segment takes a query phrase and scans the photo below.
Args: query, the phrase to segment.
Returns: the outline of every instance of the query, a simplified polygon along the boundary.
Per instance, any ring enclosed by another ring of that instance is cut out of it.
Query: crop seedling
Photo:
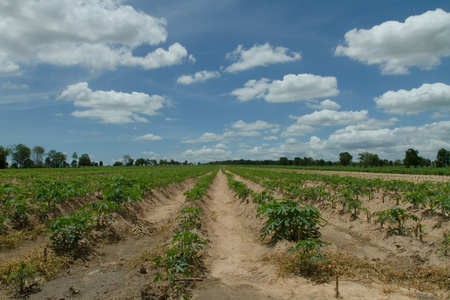
[[[305,275],[311,275],[313,272],[313,270],[316,266],[316,262],[323,261],[321,262],[326,262],[326,258],[322,248],[331,245],[320,241],[314,238],[306,238],[308,239],[298,241],[295,247],[290,248],[289,251],[298,254],[300,259],[300,269],[303,274],[303,271]]]
[[[180,223],[181,230],[186,230],[188,231],[195,228],[196,229],[200,229],[201,227],[201,223],[199,219],[202,210],[200,208],[194,207],[186,207],[181,210],[179,217],[178,215],[178,219],[179,218],[181,222]]]
[[[407,235],[411,232],[411,228],[408,228],[404,225],[406,221],[411,219],[415,221],[419,221],[419,219],[416,215],[407,213],[404,209],[395,206],[390,209],[373,213],[377,218],[374,223],[379,223],[382,228],[385,223],[395,224],[398,226],[393,228],[389,226],[388,234]]]
[[[319,226],[326,220],[321,217],[320,213],[315,207],[308,204],[300,206],[298,201],[286,198],[281,199],[274,199],[266,203],[257,206],[257,217],[266,216],[268,219],[263,230],[262,240],[267,236],[272,234],[271,242],[275,242],[280,239],[284,239],[292,241],[297,241],[311,237],[314,238],[318,238],[322,235],[319,231]]]
[[[190,277],[193,273],[196,266],[199,266],[201,257],[200,252],[207,243],[202,241],[198,235],[189,231],[178,231],[173,237],[171,243],[163,246],[164,247],[170,246],[166,252],[166,256],[162,257],[160,256],[154,259],[156,267],[163,267],[170,283],[173,284],[177,274],[181,274],[186,277]],[[155,282],[163,280],[162,273],[156,272]]]
[[[15,287],[15,293],[23,294],[27,290],[32,288],[33,286],[40,285],[42,282],[38,275],[35,271],[34,268],[27,263],[23,262],[20,262],[17,267],[15,271],[11,272],[7,277],[7,281]]]
[[[64,216],[54,219],[47,224],[48,230],[51,234],[50,239],[54,248],[58,249],[65,250],[72,250],[78,247],[80,242],[83,238],[91,229],[93,220],[91,216],[90,212],[82,210],[76,211],[68,215]]]

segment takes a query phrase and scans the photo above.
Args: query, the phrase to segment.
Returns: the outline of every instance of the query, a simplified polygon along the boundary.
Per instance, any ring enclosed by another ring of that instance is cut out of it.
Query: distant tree
[[[123,166],[123,162],[119,161],[115,161],[113,165],[114,166]]]
[[[289,161],[287,157],[280,157],[278,163],[280,165],[289,165]]]
[[[408,168],[411,166],[418,167],[416,166],[420,165],[421,159],[418,154],[419,152],[418,150],[411,148],[409,148],[409,149],[405,151],[405,157],[403,160],[403,164]]]
[[[377,154],[373,154],[366,151],[357,155],[361,156],[357,159],[361,162],[359,163],[365,167],[371,166],[375,166],[379,165],[380,160]]]
[[[43,147],[39,146],[35,146],[32,150],[32,160],[34,161],[35,165],[39,166],[43,164],[43,159],[45,154],[45,150]]]
[[[143,158],[138,158],[140,159],[136,159],[135,164],[135,166],[146,166],[147,164],[147,160]]]
[[[6,148],[5,148],[2,146],[0,146],[0,169],[3,169],[8,168],[7,155],[8,157],[10,153],[10,149]]]
[[[52,163],[54,167],[59,168],[65,167],[67,163],[66,162],[67,157],[64,153],[60,152],[56,152],[56,154],[54,155]]]
[[[317,159],[317,164],[320,166],[324,166],[326,163],[324,159],[319,159],[318,161]]]
[[[426,158],[422,158],[421,156],[421,160],[420,165],[422,167],[427,167],[431,166],[431,160]]]
[[[352,161],[353,157],[350,153],[346,152],[343,152],[339,154],[339,161],[342,166],[349,166]]]
[[[78,165],[78,160],[77,162],[78,156],[76,152],[75,151],[72,155],[72,159],[73,159],[71,163],[72,168],[73,167],[77,167]]]
[[[31,149],[25,145],[23,144],[19,144],[15,146],[11,149],[12,157],[13,162],[17,163],[17,164],[19,168],[23,168],[26,160],[31,158],[30,157],[31,153]]]
[[[123,158],[123,162],[125,166],[133,166],[134,162],[134,160],[128,155],[124,155]]]
[[[90,158],[88,154],[82,154],[79,158],[78,164],[80,167],[84,167],[91,166],[91,162]]]
[[[436,158],[436,166],[439,167],[444,167],[444,168],[449,165],[450,165],[450,152],[443,148],[439,149],[441,150],[438,150]]]
[[[100,161],[99,164],[100,167],[104,166],[103,165],[103,161]]]

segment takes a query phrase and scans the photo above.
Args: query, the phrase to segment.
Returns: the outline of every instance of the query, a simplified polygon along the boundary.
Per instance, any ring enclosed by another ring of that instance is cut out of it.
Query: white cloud
[[[284,47],[279,46],[274,48],[269,43],[265,43],[267,44],[261,45],[255,44],[253,47],[247,50],[243,49],[243,45],[239,45],[233,52],[227,53],[226,58],[237,61],[225,69],[226,72],[234,72],[241,71],[249,69],[260,66],[265,66],[276,63],[282,63],[294,61],[301,59],[300,53],[296,52],[288,53],[288,49]]]
[[[310,125],[327,126],[346,125],[351,124],[358,124],[364,122],[368,120],[367,116],[368,112],[367,110],[357,111],[340,111],[324,110],[316,111],[310,114],[301,116],[297,119],[297,123],[302,124]]]
[[[216,78],[220,77],[220,73],[216,71],[209,71],[203,70],[205,71],[196,72],[195,74],[191,75],[184,75],[180,76],[177,80],[177,83],[188,85],[194,83],[200,82],[204,82],[209,79]]]
[[[25,84],[17,84],[9,82],[7,82],[3,84],[2,87],[6,89],[20,90],[21,89],[29,89],[29,86]]]
[[[282,132],[281,137],[285,137],[298,136],[305,135],[305,134],[314,132],[316,130],[311,126],[303,124],[295,123],[291,125],[286,129]]]
[[[346,56],[369,65],[377,64],[381,65],[382,74],[407,74],[410,67],[416,66],[428,70],[440,64],[440,58],[450,56],[450,14],[438,8],[434,11],[429,11],[421,15],[412,16],[406,19],[404,23],[393,21],[389,21],[373,27],[369,30],[361,29],[354,29],[345,33],[345,45],[339,45],[335,51],[335,55]]]
[[[306,104],[308,107],[320,110],[336,110],[341,108],[341,106],[337,103],[328,99],[322,101],[318,104],[317,105],[317,101],[313,102],[307,102]]]
[[[179,119],[175,118],[171,118],[168,117],[164,119],[169,122],[170,121],[176,121]]]
[[[439,112],[437,112],[433,114],[432,117],[433,119],[446,118],[448,117],[448,114],[446,114]]]
[[[213,142],[221,141],[225,138],[224,137],[223,135],[218,135],[214,133],[210,133],[208,132],[206,133],[205,133],[200,137],[197,139],[182,141],[182,143],[196,143]]]
[[[79,65],[92,69],[114,69],[118,66],[139,66],[145,69],[157,68],[181,63],[188,56],[185,48],[176,42],[166,50],[159,48],[141,57],[133,56],[132,51],[137,47],[143,45],[155,46],[166,41],[167,36],[165,19],[152,17],[127,5],[122,5],[120,0],[92,0],[88,1],[54,0],[41,1],[27,0],[20,1],[10,0],[3,0],[0,5],[0,38],[0,72],[10,72],[18,69],[20,63],[47,63],[68,66]]]
[[[158,136],[151,134],[146,134],[146,135],[135,138],[134,140],[139,141],[137,140],[141,140],[158,141],[163,139],[159,136]]]
[[[315,130],[313,126],[334,126],[354,124],[360,124],[369,122],[370,120],[367,116],[368,112],[367,110],[359,111],[342,111],[323,110],[319,111],[316,111],[310,114],[304,115],[299,117],[289,116],[292,118],[297,120],[294,124],[290,125],[281,135],[283,137],[299,136],[314,132]]]
[[[200,162],[205,162],[223,160],[230,159],[233,151],[227,151],[221,148],[213,147],[208,147],[204,146],[200,149],[189,149],[185,151],[180,155],[189,161]]]
[[[242,131],[246,131],[265,130],[270,129],[279,128],[279,125],[275,124],[271,124],[265,121],[260,120],[254,121],[256,122],[247,123],[241,120],[239,120],[231,125],[231,127],[237,130]]]
[[[385,112],[399,114],[416,114],[422,111],[440,109],[450,109],[450,86],[442,83],[436,83],[434,84],[423,84],[421,87],[413,89],[409,91],[402,89],[396,92],[392,91],[388,91],[378,98],[374,98],[378,108],[384,109]]]
[[[148,122],[148,120],[140,115],[152,116],[156,115],[158,110],[164,107],[168,102],[164,97],[157,95],[150,95],[143,93],[133,92],[132,94],[113,91],[93,91],[88,87],[88,83],[81,82],[76,84],[68,86],[66,90],[62,92],[58,99],[61,100],[72,101],[75,107],[86,108],[86,110],[77,110],[71,113],[76,117],[86,117],[94,119],[100,119],[102,123],[106,123],[121,124],[133,122]]]
[[[278,140],[278,137],[276,136],[267,136],[262,138],[264,139],[262,140]]]
[[[291,102],[311,99],[316,98],[322,98],[335,96],[340,92],[337,88],[337,79],[334,77],[326,77],[310,74],[288,74],[283,77],[283,80],[275,80],[271,82],[265,78],[258,80],[249,80],[244,86],[244,88],[237,89],[231,92],[231,94],[237,97],[239,101],[247,101],[259,98],[263,98],[268,102],[278,103],[285,102]]]
[[[233,95],[237,97],[239,101],[247,101],[259,98],[263,98],[265,95],[269,86],[270,86],[269,79],[263,78],[259,80],[251,80],[247,81],[244,85],[244,88],[237,89],[231,92],[231,95]]]

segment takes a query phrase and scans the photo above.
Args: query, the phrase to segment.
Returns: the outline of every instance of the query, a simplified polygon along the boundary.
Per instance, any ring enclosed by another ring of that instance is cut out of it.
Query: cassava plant
[[[419,221],[419,219],[416,215],[407,213],[405,210],[399,207],[395,206],[389,209],[382,211],[372,213],[376,218],[375,223],[379,223],[383,228],[383,225],[387,223],[396,225],[396,227],[388,226],[388,234],[405,235],[409,234],[413,228],[405,226],[405,222],[410,219],[415,221]]]
[[[319,238],[321,235],[318,228],[325,222],[317,208],[308,204],[300,204],[298,201],[286,198],[281,199],[275,199],[257,206],[257,217],[268,217],[266,222],[261,239],[265,239],[269,235],[271,235],[271,242],[275,242],[281,239],[296,241],[310,238]]]

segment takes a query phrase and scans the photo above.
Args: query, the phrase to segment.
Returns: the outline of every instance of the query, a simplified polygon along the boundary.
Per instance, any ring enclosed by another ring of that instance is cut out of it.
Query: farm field
[[[101,174],[88,169],[65,172],[2,173],[0,191],[2,216],[0,242],[0,299],[26,298],[34,299],[163,299],[166,294],[174,298],[211,299],[360,299],[448,299],[450,295],[450,260],[448,251],[450,246],[450,188],[447,178],[372,174],[366,178],[352,177],[358,175],[240,167],[185,166],[181,167],[118,168],[102,168]],[[306,213],[302,222],[296,212]]]

